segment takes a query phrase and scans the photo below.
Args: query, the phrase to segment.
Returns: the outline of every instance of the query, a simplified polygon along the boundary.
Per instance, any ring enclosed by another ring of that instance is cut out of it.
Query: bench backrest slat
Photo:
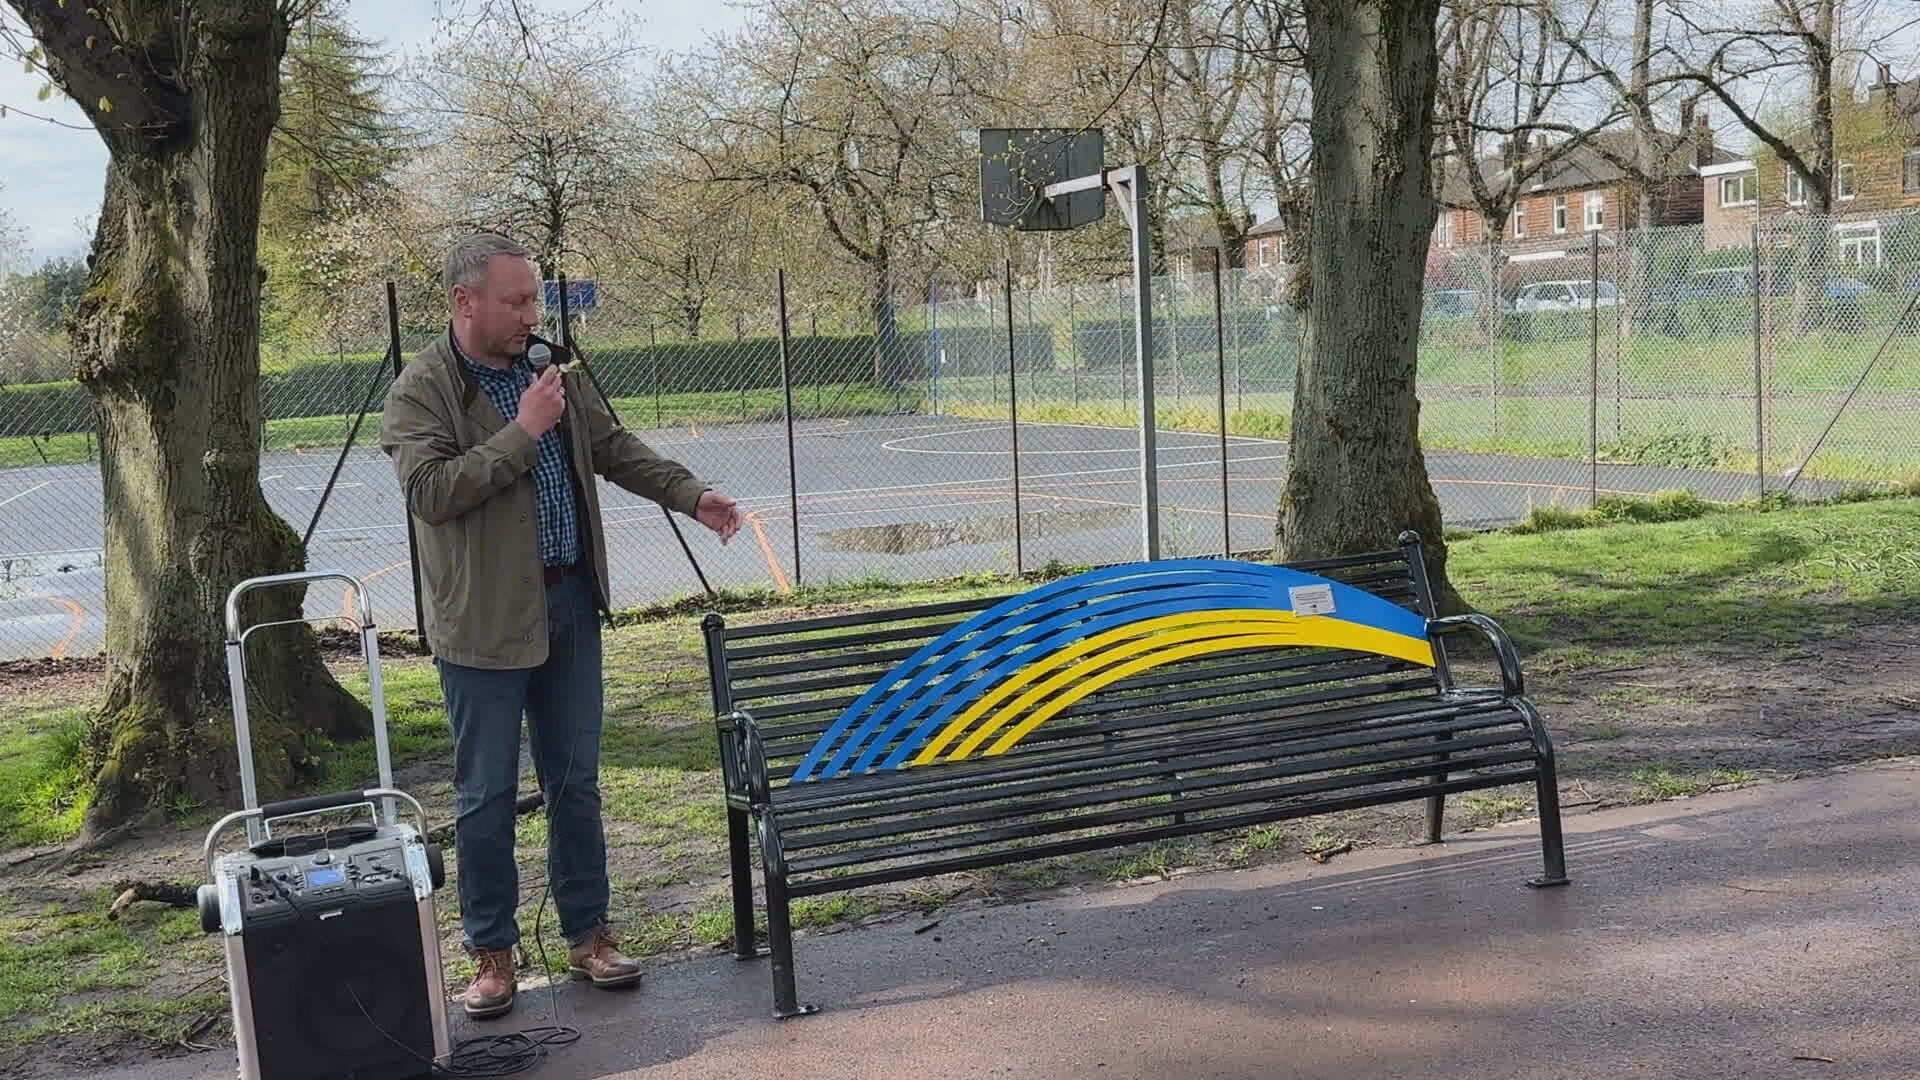
[[[1431,693],[1448,682],[1444,656],[1436,647],[1433,667],[1347,648],[1261,646],[1214,650],[1170,663],[1088,660],[1109,684],[1059,710],[1012,745],[1007,753],[1050,757],[1083,745],[1109,746],[1114,739],[1139,739],[1241,714],[1271,718],[1301,709],[1365,711],[1368,703]],[[714,707],[721,714],[741,707],[755,716],[768,761],[769,782],[787,783],[803,757],[874,686],[928,644],[1018,593],[1009,593],[934,604],[742,625],[709,615],[707,626]],[[1287,565],[1353,587],[1423,618],[1435,614],[1415,542],[1398,550]],[[1033,621],[1016,615],[1002,629],[969,638],[948,651],[947,670],[1018,664],[1023,654],[1000,639]],[[923,704],[901,723],[937,723],[936,709],[958,710],[969,679],[985,679],[984,671],[950,684],[938,673],[922,689]],[[1058,619],[1124,617],[1127,608],[1099,607],[1097,603],[1067,603]],[[1078,675],[1031,675],[1030,679],[1085,689]],[[1254,623],[1245,631],[1223,630],[1221,634],[1261,634]],[[1000,688],[1010,698],[1034,687]],[[877,722],[894,723],[893,716],[865,712]],[[942,762],[941,769],[964,769],[965,761]],[[1226,637],[1205,649],[1243,639]]]

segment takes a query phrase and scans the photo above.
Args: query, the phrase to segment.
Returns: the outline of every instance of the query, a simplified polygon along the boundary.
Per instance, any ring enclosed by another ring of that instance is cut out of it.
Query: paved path
[[[1568,819],[1572,888],[1534,893],[1520,883],[1537,868],[1537,841],[1528,825],[1469,835],[1437,848],[1366,851],[1322,867],[1306,864],[1209,874],[1022,905],[951,907],[926,934],[921,920],[799,940],[802,996],[824,1006],[820,1015],[784,1024],[770,1020],[766,967],[713,956],[661,965],[634,996],[569,987],[559,995],[559,1017],[586,1034],[530,1075],[543,1080],[814,1077],[936,1080],[999,1076],[1073,1080],[1143,1078],[1559,1080],[1920,1077],[1920,813],[1920,767],[1910,763]],[[95,1076],[103,1080],[213,1080],[233,1075],[225,1052]],[[548,998],[527,994],[513,1019],[527,1025],[549,1022]]]

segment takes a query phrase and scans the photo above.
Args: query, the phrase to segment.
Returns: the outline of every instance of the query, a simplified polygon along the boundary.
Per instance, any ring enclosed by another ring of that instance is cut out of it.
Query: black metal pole
[[[786,281],[784,269],[776,269],[776,280],[779,327],[779,355],[784,402],[789,481],[789,494],[793,556],[793,586],[798,587],[801,582],[801,554],[800,529],[797,500],[797,459],[794,421]]]
[[[424,627],[424,610],[421,600],[421,576],[415,522],[410,510],[406,511],[410,564],[417,635],[422,651],[431,655],[431,649]],[[386,285],[389,332],[389,349],[393,364],[395,379],[399,377],[404,361],[399,332],[397,290],[395,282],[389,281]]]
[[[568,285],[566,276],[562,275],[558,278],[561,313],[561,344],[568,354],[579,363],[609,414],[617,422],[623,423],[587,358],[571,335],[569,306],[567,298]],[[663,516],[678,541],[704,591],[713,599],[717,599],[717,593],[711,586],[670,510],[666,506],[660,505]],[[602,583],[607,585],[610,602],[611,588],[609,583]]]
[[[1230,558],[1232,554],[1229,479],[1228,439],[1225,374],[1223,297],[1221,255],[1220,248],[1213,249],[1213,279],[1216,321],[1217,406],[1220,442],[1220,486],[1222,499],[1223,559]]]
[[[1766,450],[1765,445],[1762,306],[1767,289],[1763,287],[1761,268],[1762,251],[1758,223],[1751,227],[1753,269],[1752,274],[1755,401],[1756,498],[1764,498],[1766,491]]]
[[[1007,347],[1009,379],[1009,406],[1011,423],[1015,570],[1017,575],[1023,571],[1023,532],[1020,478],[1019,434],[1017,396],[1017,366],[1015,358],[1015,339],[1012,282],[1012,264],[1010,258],[1006,263],[1006,275],[1004,284],[1007,313]]]
[[[1589,407],[1590,507],[1598,502],[1598,445],[1599,337],[1598,304],[1599,234],[1590,234],[1590,384]]]

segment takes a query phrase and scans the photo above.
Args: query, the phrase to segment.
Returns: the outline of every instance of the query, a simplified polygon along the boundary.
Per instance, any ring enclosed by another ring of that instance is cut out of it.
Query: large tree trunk
[[[267,145],[278,112],[279,66],[288,27],[272,6],[252,0],[205,0],[194,5],[190,62],[175,76],[173,36],[183,24],[177,2],[116,4],[120,23],[137,31],[112,51],[144,60],[130,69],[152,82],[121,81],[113,109],[99,109],[89,85],[104,75],[76,38],[108,31],[55,0],[11,0],[47,48],[63,88],[84,105],[111,151],[90,285],[74,317],[73,340],[79,377],[95,398],[103,451],[108,677],[105,702],[89,723],[85,751],[94,786],[81,844],[102,843],[149,811],[181,798],[198,804],[231,805],[238,777],[223,649],[223,605],[230,587],[246,577],[301,567],[299,537],[268,507],[259,486],[258,324],[261,280],[256,248]],[[327,741],[367,733],[368,711],[333,682],[306,627],[267,630],[249,641],[253,746],[264,796],[308,776]],[[299,618],[302,598],[297,588],[254,593],[245,613],[250,622]]]
[[[905,387],[905,351],[901,346],[898,330],[897,312],[892,293],[891,268],[883,248],[878,259],[869,266],[870,305],[875,329],[874,354],[874,376],[876,385],[896,395],[896,406],[904,411],[906,405],[898,400]]]
[[[1288,476],[1279,511],[1278,557],[1289,560],[1392,548],[1401,530],[1416,530],[1427,544],[1428,569],[1443,610],[1460,610],[1461,603],[1448,580],[1440,508],[1429,481],[1418,437],[1417,344],[1423,269],[1435,212],[1430,176],[1438,0],[1309,0],[1307,57],[1313,95],[1312,146],[1311,290],[1308,302],[1308,346],[1297,376]]]

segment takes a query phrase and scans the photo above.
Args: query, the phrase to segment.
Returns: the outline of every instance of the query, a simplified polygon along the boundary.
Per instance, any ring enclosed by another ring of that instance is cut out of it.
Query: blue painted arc
[[[1240,568],[1259,569],[1250,564],[1214,560],[1194,559],[1117,566],[1076,575],[1006,599],[943,633],[900,663],[853,702],[818,739],[799,764],[792,778],[796,781],[809,780],[822,759],[858,719],[897,684],[902,675],[930,662],[943,663],[948,649],[957,642],[1027,608],[1041,605],[1065,594],[1089,590],[1100,583],[1132,577],[1154,577],[1182,571],[1203,570],[1216,574]]]
[[[1245,563],[1224,563],[1215,559],[1173,559],[1140,567],[1117,567],[1068,578],[1025,595],[1030,603],[1003,602],[949,630],[906,659],[844,712],[844,721],[861,720],[820,771],[830,776],[846,770],[854,754],[871,739],[878,725],[914,691],[961,664],[968,653],[950,648],[968,635],[991,641],[1011,627],[1083,603],[1120,598],[1148,590],[1205,584],[1223,587],[1223,578],[1241,588],[1272,589],[1271,568]],[[809,775],[818,758],[810,751],[801,764]],[[830,728],[815,749],[824,749],[835,733]],[[905,675],[918,667],[925,667],[917,676]],[[848,724],[834,723],[844,733]]]

